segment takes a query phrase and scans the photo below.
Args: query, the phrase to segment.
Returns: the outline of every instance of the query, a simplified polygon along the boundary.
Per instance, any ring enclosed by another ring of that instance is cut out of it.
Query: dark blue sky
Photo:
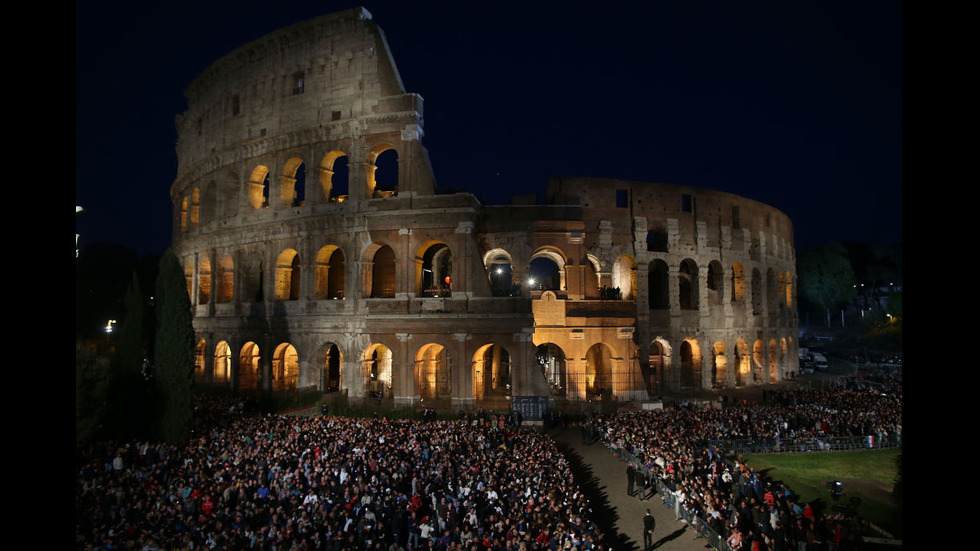
[[[407,91],[421,94],[425,101],[425,138],[439,187],[472,191],[492,203],[512,194],[543,190],[549,176],[588,176],[683,184],[728,191],[773,205],[793,218],[798,250],[827,241],[901,242],[902,234],[902,3],[890,0],[777,2],[659,1],[629,3],[501,2],[478,9],[468,2],[385,2],[362,2],[384,31]],[[146,253],[161,253],[170,243],[169,188],[176,176],[174,118],[187,107],[182,91],[206,67],[235,48],[291,23],[359,5],[345,2],[174,1],[155,5],[116,0],[76,4],[76,203],[88,211],[75,219],[82,244],[113,241]]]

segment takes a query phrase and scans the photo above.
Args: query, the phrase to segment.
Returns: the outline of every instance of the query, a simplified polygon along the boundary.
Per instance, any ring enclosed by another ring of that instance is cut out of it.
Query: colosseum
[[[437,193],[423,132],[423,97],[405,91],[384,35],[367,10],[354,9],[295,24],[240,47],[206,69],[187,88],[188,109],[177,117],[178,173],[170,191],[174,209],[173,248],[185,269],[197,338],[196,382],[243,392],[281,393],[317,389],[328,399],[383,401],[393,407],[430,407],[453,411],[535,404],[557,409],[602,400],[640,402],[668,393],[773,383],[798,370],[793,231],[791,219],[776,209],[745,197],[688,186],[589,178],[548,180],[544,202],[517,196],[507,205],[484,205],[471,193]]]

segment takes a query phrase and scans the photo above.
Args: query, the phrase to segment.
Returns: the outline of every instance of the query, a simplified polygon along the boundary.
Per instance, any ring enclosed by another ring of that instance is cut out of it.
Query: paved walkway
[[[548,431],[570,462],[578,484],[589,498],[592,509],[592,519],[604,532],[608,549],[618,551],[628,550],[643,551],[643,517],[648,507],[656,520],[653,548],[658,551],[703,551],[710,548],[704,539],[697,539],[693,530],[683,521],[675,520],[674,511],[663,503],[658,493],[645,502],[627,494],[626,463],[613,456],[601,442],[586,445],[582,443],[581,432],[578,427]]]

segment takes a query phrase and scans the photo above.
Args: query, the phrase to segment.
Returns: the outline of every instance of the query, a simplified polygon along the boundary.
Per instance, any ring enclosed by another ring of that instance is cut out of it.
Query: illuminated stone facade
[[[179,172],[170,192],[174,207],[173,248],[184,265],[198,339],[197,382],[248,391],[280,392],[313,387],[354,402],[380,398],[393,405],[464,409],[505,406],[514,396],[547,396],[558,405],[597,400],[644,400],[651,394],[773,382],[796,370],[795,256],[791,221],[775,208],[730,194],[682,186],[595,179],[554,179],[548,183],[547,205],[485,206],[468,193],[437,194],[423,140],[423,98],[405,91],[382,33],[365,10],[354,9],[294,25],[239,48],[211,66],[187,88],[188,110],[177,118]]]

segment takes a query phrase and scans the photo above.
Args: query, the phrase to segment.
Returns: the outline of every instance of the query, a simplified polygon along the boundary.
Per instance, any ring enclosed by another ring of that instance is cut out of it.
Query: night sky
[[[76,203],[87,210],[75,218],[82,248],[97,242],[116,242],[146,254],[160,254],[171,244],[169,189],[177,174],[175,117],[186,109],[183,91],[206,67],[234,49],[279,28],[320,15],[364,5],[384,31],[407,92],[419,93],[425,100],[425,138],[438,188],[470,191],[489,203],[506,202],[510,195],[543,191],[549,177],[603,177],[690,185],[731,192],[772,205],[790,216],[795,225],[797,251],[832,240],[893,244],[902,241],[902,3],[898,1],[689,1],[617,3],[521,2],[272,2],[174,1],[160,4],[114,1],[76,3]]]

